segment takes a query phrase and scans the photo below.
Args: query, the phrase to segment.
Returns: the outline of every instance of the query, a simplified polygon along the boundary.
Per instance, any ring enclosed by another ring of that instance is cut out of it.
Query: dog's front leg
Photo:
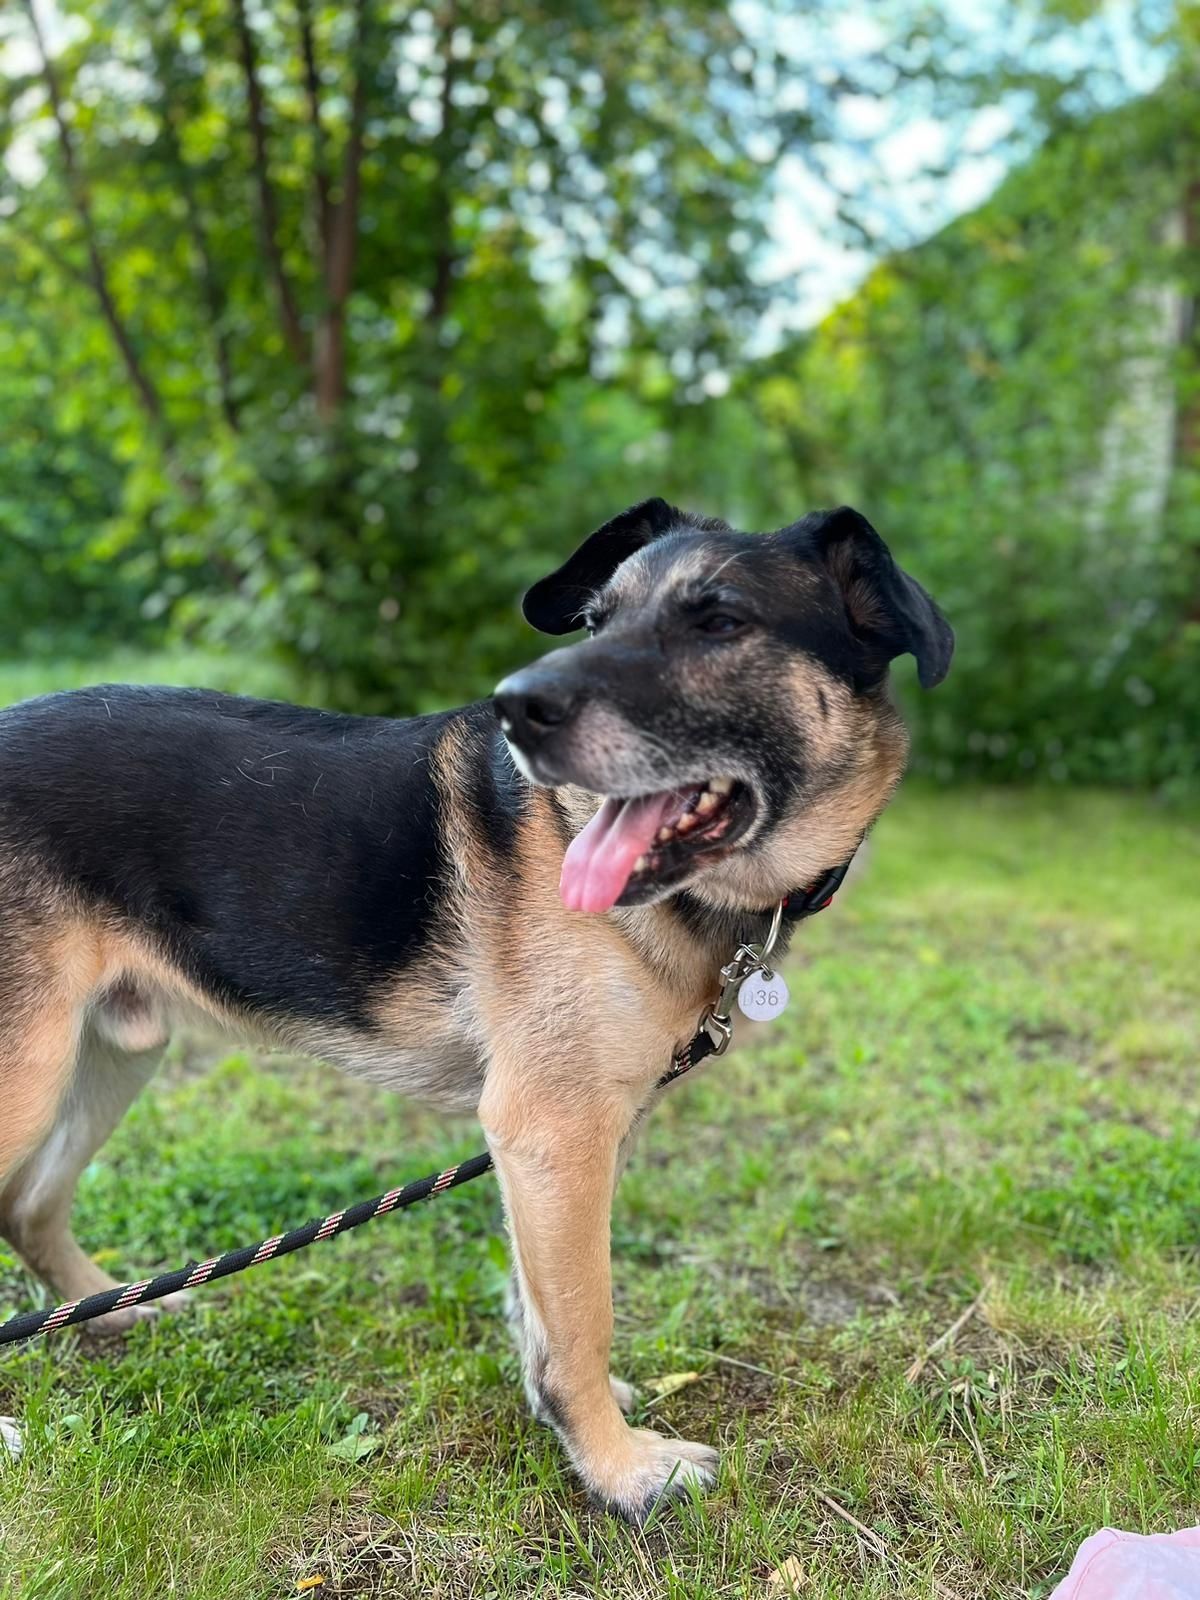
[[[636,1117],[637,1106],[619,1086],[591,1083],[587,1095],[580,1095],[578,1080],[563,1098],[538,1082],[527,1061],[508,1070],[498,1062],[491,1073],[479,1113],[496,1163],[507,1211],[520,1296],[526,1385],[537,1415],[554,1424],[587,1488],[604,1506],[634,1522],[642,1522],[660,1499],[682,1497],[692,1485],[714,1482],[717,1455],[710,1447],[631,1428],[622,1415],[609,1378],[612,1317],[609,1210],[621,1143]]]

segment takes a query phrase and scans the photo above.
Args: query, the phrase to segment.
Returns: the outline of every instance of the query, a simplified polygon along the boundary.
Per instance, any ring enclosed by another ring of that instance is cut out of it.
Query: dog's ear
[[[933,688],[946,677],[954,651],[954,633],[943,615],[924,588],[897,566],[883,540],[864,516],[846,505],[833,511],[812,513],[798,525],[841,590],[852,631],[877,663],[880,675],[890,660],[906,651],[916,658],[919,681],[924,690]]]
[[[685,520],[682,513],[660,498],[652,498],[627,509],[592,533],[558,569],[533,585],[524,596],[522,608],[525,619],[542,632],[558,635],[570,632],[581,625],[580,613],[593,593],[609,579],[621,563],[651,541]]]

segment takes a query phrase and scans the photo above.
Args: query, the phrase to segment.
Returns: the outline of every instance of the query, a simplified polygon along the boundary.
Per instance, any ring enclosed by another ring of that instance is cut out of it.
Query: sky
[[[846,148],[831,154],[828,167],[837,185],[856,193],[875,192],[878,231],[893,247],[918,241],[980,205],[1031,146],[1021,138],[1022,103],[1017,95],[958,118],[933,114],[914,93],[904,100],[881,93],[839,97],[837,115]],[[854,290],[879,254],[853,244],[837,224],[837,189],[800,156],[784,155],[776,167],[770,223],[771,246],[762,272],[781,292],[764,321],[762,340],[768,346],[790,331],[812,325]],[[1035,44],[1032,32],[1038,8],[1031,3],[1022,9],[1028,21],[1026,40],[1012,24],[1014,10],[999,0],[969,0],[951,13],[964,38],[960,56],[966,69],[994,60],[998,34],[1007,21],[1005,41],[1013,53],[1067,74],[1101,62],[1110,76],[1097,95],[1112,102],[1151,91],[1163,76],[1166,55],[1145,41],[1156,0],[1099,0],[1092,23],[1051,46]],[[836,73],[878,81],[879,60],[891,32],[885,16],[904,8],[905,0],[841,0],[815,24],[807,23],[798,7],[771,8],[768,0],[734,0],[733,10],[748,33],[773,32],[775,44],[793,59],[798,84]],[[871,158],[854,151],[871,143]]]

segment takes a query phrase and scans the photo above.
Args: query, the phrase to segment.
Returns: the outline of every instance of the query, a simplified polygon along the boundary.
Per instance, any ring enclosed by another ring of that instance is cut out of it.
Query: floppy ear
[[[627,509],[592,533],[558,569],[532,586],[524,596],[522,608],[525,619],[542,632],[558,635],[568,633],[580,626],[580,614],[591,595],[609,579],[621,563],[651,541],[685,520],[682,513],[660,498],[652,498]]]
[[[879,660],[880,672],[893,657],[908,652],[916,658],[920,685],[929,690],[941,682],[948,672],[954,648],[954,634],[942,613],[922,586],[896,566],[885,543],[864,516],[846,505],[833,511],[812,513],[798,527],[810,537],[817,553],[840,588],[852,630]]]

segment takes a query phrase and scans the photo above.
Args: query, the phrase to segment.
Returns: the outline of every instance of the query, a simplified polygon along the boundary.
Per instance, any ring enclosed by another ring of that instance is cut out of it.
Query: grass
[[[586,1507],[551,1436],[526,1417],[500,1314],[504,1268],[500,1212],[491,1178],[421,1209],[200,1293],[185,1313],[113,1346],[70,1336],[0,1354],[0,1408],[25,1420],[25,1459],[0,1470],[0,1596],[34,1600],[177,1594],[200,1600],[286,1596],[619,1597],[787,1596],[786,1571],[802,1597],[1046,1596],[1081,1538],[1106,1522],[1150,1532],[1194,1522],[1200,1490],[1200,1131],[1194,1078],[1200,1004],[1200,830],[1139,800],[1078,794],[934,793],[910,787],[878,828],[868,875],[804,932],[789,972],[793,1003],[780,1025],[740,1028],[741,1050],[670,1093],[652,1122],[616,1203],[617,1367],[644,1387],[649,1423],[723,1446],[718,1491],[636,1534]],[[308,1063],[235,1054],[214,1061],[185,1041],[86,1176],[76,1214],[81,1238],[121,1278],[243,1242],[478,1149],[478,1136]],[[35,1288],[12,1259],[0,1260],[0,1317],[33,1302]],[[660,1400],[654,1380],[696,1375]]]
[[[229,693],[239,693],[271,698],[294,698],[294,686],[285,667],[267,657],[253,658],[216,650],[179,646],[152,652],[138,651],[116,652],[100,660],[64,657],[51,664],[41,658],[25,662],[0,660],[0,706],[55,690],[70,689],[104,682],[141,683],[179,686],[202,685]]]

